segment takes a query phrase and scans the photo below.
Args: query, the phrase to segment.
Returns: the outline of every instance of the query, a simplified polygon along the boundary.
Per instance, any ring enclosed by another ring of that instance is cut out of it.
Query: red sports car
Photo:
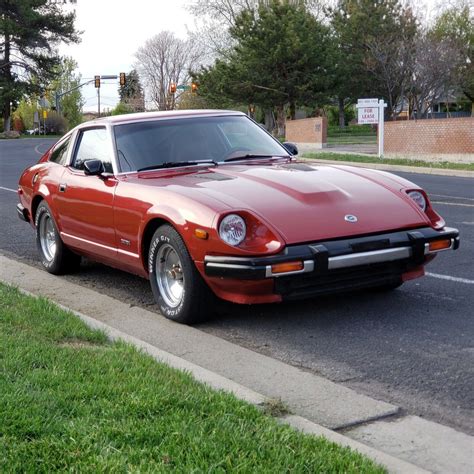
[[[178,322],[191,323],[204,319],[211,311],[209,303],[214,296],[237,303],[266,303],[365,288],[396,288],[405,281],[422,276],[425,266],[438,252],[459,247],[459,231],[448,227],[430,204],[425,192],[413,183],[386,172],[343,166],[318,166],[293,158],[297,151],[294,144],[281,144],[243,113],[204,110],[149,113],[110,117],[82,124],[67,134],[44,155],[37,164],[25,170],[20,178],[18,215],[33,226],[42,263],[48,272],[58,274],[72,270],[80,264],[81,256],[148,278],[157,303],[165,316]]]

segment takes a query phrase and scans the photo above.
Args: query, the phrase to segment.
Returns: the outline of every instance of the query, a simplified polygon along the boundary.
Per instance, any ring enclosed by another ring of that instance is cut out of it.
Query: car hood
[[[173,175],[172,189],[201,201],[200,197],[223,203],[229,210],[247,210],[257,215],[276,230],[289,243],[308,242],[312,241],[430,225],[430,221],[400,189],[417,186],[390,174],[383,174],[357,168],[333,166],[313,166],[303,163],[294,162],[277,165],[227,165],[194,172]],[[352,222],[345,219],[347,215],[355,216],[357,220]]]

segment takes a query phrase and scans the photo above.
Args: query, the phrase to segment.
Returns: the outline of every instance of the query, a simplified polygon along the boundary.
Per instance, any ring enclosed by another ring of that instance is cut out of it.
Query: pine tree
[[[63,12],[58,4],[43,0],[0,0],[0,34],[1,38],[0,49],[3,57],[0,56],[0,107],[3,117],[5,130],[10,130],[10,122],[11,106],[15,107],[20,99],[26,94],[38,92],[55,77],[55,71],[59,63],[59,58],[53,47],[62,41],[69,42],[79,42],[79,36],[74,27],[75,14]]]

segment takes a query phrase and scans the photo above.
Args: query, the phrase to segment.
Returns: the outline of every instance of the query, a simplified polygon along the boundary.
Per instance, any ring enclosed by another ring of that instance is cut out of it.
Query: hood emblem
[[[348,214],[350,215],[345,215],[344,220],[351,223],[354,223],[358,221],[358,218],[354,215],[352,215]]]

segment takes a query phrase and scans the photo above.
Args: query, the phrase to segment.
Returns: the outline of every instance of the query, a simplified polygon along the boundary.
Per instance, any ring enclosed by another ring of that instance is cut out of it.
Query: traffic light
[[[126,74],[123,72],[121,72],[119,76],[119,80],[120,84],[121,87],[125,86],[126,82]]]
[[[95,74],[94,79],[95,88],[100,88],[101,83],[100,79],[100,75],[96,75]]]
[[[193,82],[191,85],[191,90],[193,93],[197,92],[198,86],[198,84]]]
[[[170,83],[169,90],[171,94],[175,94],[177,90],[177,87],[176,83]]]

